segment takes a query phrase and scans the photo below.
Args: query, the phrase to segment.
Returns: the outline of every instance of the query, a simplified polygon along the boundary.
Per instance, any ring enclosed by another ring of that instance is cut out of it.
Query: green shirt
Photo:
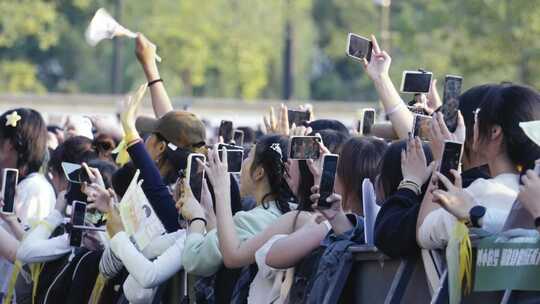
[[[223,262],[223,258],[219,248],[219,242],[216,228],[204,235],[199,233],[192,233],[187,236],[185,243],[182,257],[184,269],[189,273],[205,277],[211,276],[218,271]],[[269,202],[266,209],[261,205],[249,211],[240,211],[235,214],[233,219],[240,242],[244,242],[262,231],[268,226],[277,220],[282,214],[274,202]]]

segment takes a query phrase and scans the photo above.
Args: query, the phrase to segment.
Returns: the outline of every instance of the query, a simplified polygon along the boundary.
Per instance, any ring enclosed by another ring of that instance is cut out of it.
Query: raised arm
[[[397,91],[389,76],[389,70],[391,63],[391,58],[386,51],[380,49],[375,36],[372,35],[373,49],[370,63],[364,58],[364,67],[368,75],[372,80],[377,91],[385,111],[389,117],[395,131],[400,139],[404,139],[408,137],[408,132],[412,129],[413,119],[413,115],[407,108]]]
[[[158,118],[173,110],[171,102],[164,85],[163,81],[153,82],[160,79],[161,79],[155,58],[156,58],[156,50],[155,45],[150,42],[143,34],[139,33],[138,32],[136,40],[136,47],[135,54],[142,67],[149,85],[151,95],[152,105],[155,115]]]

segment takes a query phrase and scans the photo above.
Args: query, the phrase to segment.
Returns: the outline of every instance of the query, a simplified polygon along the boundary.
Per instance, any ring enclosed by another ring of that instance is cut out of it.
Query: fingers
[[[271,133],[271,127],[269,119],[266,115],[264,116],[263,117],[263,122],[265,126],[266,130],[267,133]]]
[[[317,203],[320,197],[320,194],[318,193],[312,193],[314,194],[310,195],[310,201],[311,201],[315,204]]]
[[[218,165],[227,167],[228,161],[227,149],[224,146],[222,152],[221,161],[218,156],[216,163],[218,164]]]
[[[289,130],[288,110],[288,108],[283,104],[281,105],[280,124],[280,128],[282,132],[285,132]]]
[[[462,187],[462,181],[461,174],[456,170],[452,169],[450,172],[454,177],[454,186],[461,189]]]
[[[434,202],[439,204],[444,207],[448,205],[448,202],[447,193],[444,191],[438,189],[432,192],[434,200],[433,200]]]
[[[334,193],[327,197],[326,201],[329,203],[333,204],[339,202],[341,202],[342,198],[341,195],[337,194],[338,193]]]
[[[380,48],[377,40],[375,36],[375,35],[372,34],[371,37],[372,44],[373,48],[373,52],[374,54],[378,54],[381,53],[381,49]]]
[[[95,180],[96,176],[95,176],[94,172],[92,172],[86,162],[84,162],[80,165],[83,167],[85,171],[88,175],[91,181]]]
[[[444,120],[444,116],[441,112],[437,113],[437,122],[439,125],[440,130],[445,139],[449,139],[451,138],[451,134],[447,127],[445,122]]]
[[[318,193],[319,191],[319,186],[317,185],[315,185],[311,187],[311,192],[314,193]]]
[[[436,173],[438,180],[442,182],[446,188],[446,189],[450,190],[454,186],[447,177],[440,173],[441,172],[436,172]]]
[[[269,118],[269,122],[272,132],[275,130],[276,123],[275,118],[274,108],[272,107],[270,107]]]

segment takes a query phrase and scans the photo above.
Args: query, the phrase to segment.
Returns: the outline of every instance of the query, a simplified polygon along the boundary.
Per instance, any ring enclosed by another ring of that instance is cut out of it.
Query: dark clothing
[[[377,216],[375,224],[375,243],[376,247],[390,257],[405,257],[414,255],[418,253],[420,249],[416,240],[416,226],[421,202],[424,195],[418,196],[412,191],[407,189],[399,189],[384,202]],[[490,178],[485,165],[481,167],[473,168],[462,173],[463,187],[467,187],[475,180],[479,178]]]
[[[143,142],[139,142],[128,148],[128,152],[136,168],[140,170],[140,179],[143,179],[142,188],[152,207],[168,233],[175,232],[181,228],[178,219],[178,211],[176,208],[176,203],[167,186],[164,182],[157,167],[146,150]],[[242,209],[241,208],[239,189],[237,184],[231,175],[231,201],[233,214]],[[209,188],[213,198],[213,189],[209,183]],[[215,205],[215,199],[213,200]]]

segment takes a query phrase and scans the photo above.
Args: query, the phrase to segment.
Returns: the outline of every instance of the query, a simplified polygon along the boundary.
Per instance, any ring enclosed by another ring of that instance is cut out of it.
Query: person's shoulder
[[[44,175],[39,173],[33,173],[20,182],[17,189],[21,192],[31,191],[32,192],[39,191],[52,192],[54,196],[54,190],[50,182],[46,179]]]

